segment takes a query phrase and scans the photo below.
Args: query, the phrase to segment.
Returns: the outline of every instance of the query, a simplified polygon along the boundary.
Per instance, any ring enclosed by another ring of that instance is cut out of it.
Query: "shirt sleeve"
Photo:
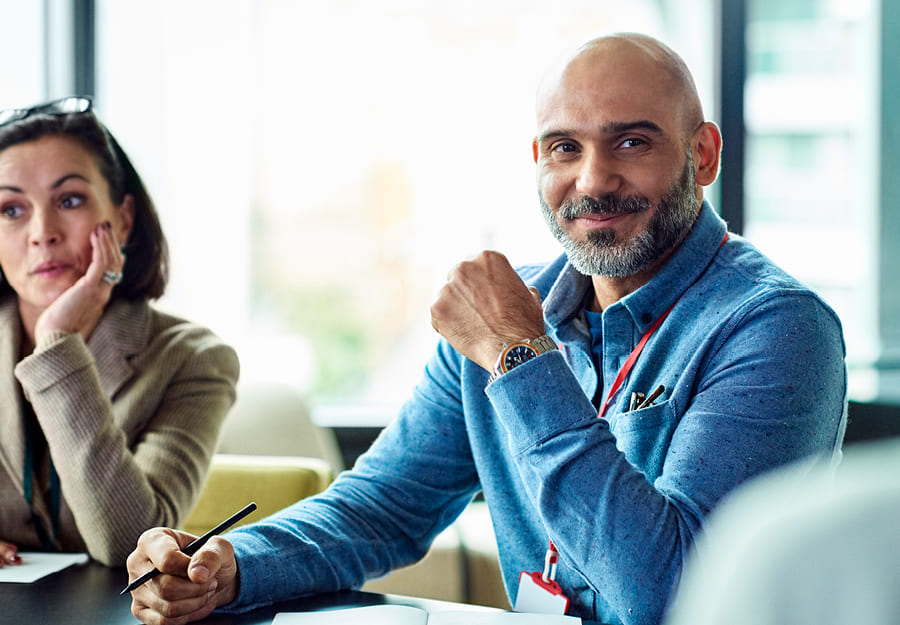
[[[459,378],[459,364],[439,349],[426,367],[424,377],[398,415],[350,471],[343,472],[325,492],[302,501],[256,523],[233,530],[227,537],[233,543],[240,574],[240,594],[224,611],[241,611],[301,595],[360,587],[367,579],[383,575],[395,568],[415,562],[423,556],[435,537],[463,511],[479,488],[464,423]]]

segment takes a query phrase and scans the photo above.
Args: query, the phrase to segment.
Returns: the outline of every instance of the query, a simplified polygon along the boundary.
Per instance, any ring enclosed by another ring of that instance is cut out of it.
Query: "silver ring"
[[[102,274],[101,280],[107,284],[114,285],[118,283],[122,280],[123,274],[120,272],[115,272],[107,270]]]

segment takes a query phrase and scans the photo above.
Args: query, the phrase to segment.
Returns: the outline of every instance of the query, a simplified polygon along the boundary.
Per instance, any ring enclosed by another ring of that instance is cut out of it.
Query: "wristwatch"
[[[528,339],[504,344],[502,348],[489,381],[491,383],[512,369],[544,353],[558,349],[557,345],[551,337],[545,334],[534,339]]]

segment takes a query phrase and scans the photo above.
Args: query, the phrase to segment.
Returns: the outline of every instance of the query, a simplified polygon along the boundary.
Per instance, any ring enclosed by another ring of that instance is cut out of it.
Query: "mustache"
[[[559,217],[569,220],[588,215],[619,214],[627,214],[643,212],[653,207],[646,197],[638,195],[622,196],[615,194],[607,194],[596,199],[583,195],[579,200],[563,202],[559,210]]]

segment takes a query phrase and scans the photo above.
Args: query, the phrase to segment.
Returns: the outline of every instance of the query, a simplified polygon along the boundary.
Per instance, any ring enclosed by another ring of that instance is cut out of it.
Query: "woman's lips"
[[[71,269],[71,265],[61,262],[52,261],[39,264],[32,272],[33,275],[46,278],[55,278]]]

